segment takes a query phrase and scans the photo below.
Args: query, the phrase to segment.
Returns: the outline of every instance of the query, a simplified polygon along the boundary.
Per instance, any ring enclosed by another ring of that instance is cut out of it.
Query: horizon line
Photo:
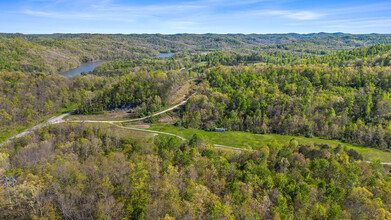
[[[324,34],[335,34],[358,35],[391,35],[391,31],[390,33],[378,33],[374,32],[370,33],[358,33],[338,32],[311,32],[305,33],[291,32],[287,32],[265,33],[242,33],[238,32],[234,33],[211,33],[213,32],[205,33],[193,33],[189,32],[177,33],[110,33],[88,32],[74,32],[44,33],[31,33],[11,32],[0,32],[0,34],[10,34],[33,35],[51,35],[62,34],[85,35],[283,35],[294,34],[301,35]]]

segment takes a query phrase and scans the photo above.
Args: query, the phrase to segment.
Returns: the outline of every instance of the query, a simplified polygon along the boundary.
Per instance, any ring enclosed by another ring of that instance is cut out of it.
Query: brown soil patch
[[[145,124],[137,124],[127,125],[127,127],[131,127],[135,128],[146,129],[150,128],[150,125],[148,124],[143,123]]]
[[[175,90],[174,90],[170,96],[169,102],[168,100],[169,105],[177,104],[184,100],[189,94],[192,87],[193,87],[194,83],[195,82],[191,80],[186,82],[181,86],[180,86]]]
[[[165,123],[172,124],[181,119],[177,116],[166,116],[161,118],[156,122],[161,123]]]

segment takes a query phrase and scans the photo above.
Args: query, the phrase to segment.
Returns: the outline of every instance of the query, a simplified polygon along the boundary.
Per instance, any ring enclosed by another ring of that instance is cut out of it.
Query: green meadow
[[[218,144],[247,149],[257,149],[262,146],[272,143],[275,141],[281,144],[285,144],[294,138],[301,144],[326,144],[335,147],[339,145],[345,146],[349,149],[353,149],[362,154],[365,160],[379,160],[382,162],[391,162],[391,153],[384,152],[373,148],[345,143],[335,140],[329,140],[313,137],[315,138],[309,138],[298,136],[281,135],[271,134],[256,134],[245,132],[236,131],[218,132],[214,132],[192,129],[179,128],[169,124],[152,124],[149,129],[159,131],[176,134],[189,139],[193,134],[200,134],[209,139],[214,144]]]

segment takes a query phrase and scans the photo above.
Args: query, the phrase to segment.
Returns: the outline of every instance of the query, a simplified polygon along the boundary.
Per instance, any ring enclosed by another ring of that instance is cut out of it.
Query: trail
[[[0,146],[2,146],[9,143],[15,138],[20,138],[30,133],[38,128],[47,126],[52,124],[56,124],[65,122],[64,118],[69,115],[76,111],[77,109],[73,110],[59,116],[50,118],[46,123],[43,123],[39,124],[27,129],[21,133],[18,134],[12,137],[1,143],[0,142]],[[190,98],[191,97],[197,93],[195,92],[190,96],[186,99],[178,104],[173,106],[169,108],[151,115],[145,117],[133,119],[118,121],[109,121],[87,120],[73,120],[68,122],[76,122],[80,123],[84,122],[89,123],[114,123],[138,121],[144,120],[151,117],[157,116],[172,110],[181,106],[187,103],[187,102]]]
[[[141,121],[151,117],[157,116],[163,114],[167,112],[175,109],[187,103],[187,102],[192,96],[197,93],[195,93],[188,98],[178,104],[173,106],[169,108],[154,114],[144,117],[140,118],[132,119],[118,121],[108,121],[90,120],[73,120],[69,122],[78,122],[95,123],[101,122],[106,123],[117,123],[128,122]]]
[[[165,132],[150,130],[137,128],[131,127],[127,127],[118,125],[113,122],[108,122],[106,123],[111,124],[117,127],[130,130],[134,130],[139,131],[152,133],[168,135],[177,137],[181,139],[182,141],[186,141],[187,139],[181,136],[174,134]],[[215,144],[213,144],[215,148],[229,149],[238,151],[242,151],[246,149],[232,147],[223,145]]]
[[[380,162],[380,164],[385,165],[391,165],[391,163],[389,162]],[[373,163],[370,161],[364,161],[362,162],[369,163]]]
[[[2,146],[9,143],[16,138],[20,138],[30,133],[39,128],[48,126],[48,125],[61,123],[65,121],[64,120],[63,118],[71,114],[78,109],[75,109],[59,116],[50,118],[47,122],[36,125],[27,129],[21,133],[18,134],[12,137],[1,143],[0,142],[0,146]]]
[[[152,130],[130,127],[121,126],[115,123],[130,122],[139,121],[144,120],[148,118],[160,115],[169,111],[171,111],[187,103],[187,102],[192,96],[196,94],[196,92],[189,97],[180,103],[169,108],[151,115],[145,117],[133,119],[124,120],[120,121],[110,121],[88,120],[71,120],[66,122],[83,123],[102,123],[111,124],[117,127],[125,129],[151,133],[168,135],[177,137],[181,139],[182,141],[186,141],[187,139],[181,136],[175,134],[164,132]],[[41,127],[44,127],[53,124],[57,124],[65,122],[64,118],[72,113],[78,109],[73,110],[59,116],[50,118],[46,123],[42,123],[32,127],[28,129],[23,132],[12,137],[1,143],[0,142],[0,146],[10,143],[15,137],[20,138],[28,134]],[[245,149],[228,146],[217,144],[213,144],[215,148],[228,149],[239,151],[247,150]],[[380,164],[385,165],[391,165],[391,162],[380,162]],[[372,163],[369,161],[362,161],[368,163]]]

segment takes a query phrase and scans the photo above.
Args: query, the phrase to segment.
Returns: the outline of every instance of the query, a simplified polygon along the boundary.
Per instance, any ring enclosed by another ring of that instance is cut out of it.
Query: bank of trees
[[[301,219],[305,218],[318,219],[383,219],[391,217],[390,208],[391,183],[382,166],[375,162],[371,164],[355,161],[361,157],[358,153],[343,147],[331,148],[327,145],[319,146],[304,145],[293,139],[287,143],[274,143],[268,146],[260,146],[258,150],[233,153],[215,150],[204,137],[197,135],[184,143],[174,137],[157,136],[152,142],[142,142],[131,139],[118,137],[113,130],[109,135],[98,128],[88,127],[78,124],[68,124],[42,129],[14,142],[0,153],[0,173],[17,176],[18,181],[11,193],[13,203],[9,204],[5,184],[0,185],[0,218],[68,218],[72,219],[101,218],[156,219],[160,218],[193,219],[203,218],[208,219]]]
[[[13,71],[18,71],[49,74],[55,74],[75,68],[83,62],[102,60],[113,60],[136,59],[156,56],[159,52],[186,51],[196,52],[201,51],[248,50],[251,55],[237,54],[233,56],[226,52],[224,59],[219,60],[217,56],[206,56],[205,60],[212,65],[216,63],[234,65],[243,62],[260,62],[270,64],[288,64],[299,59],[297,57],[312,56],[315,61],[318,56],[334,53],[343,49],[348,50],[359,47],[381,43],[386,44],[391,43],[391,37],[387,35],[359,35],[318,33],[310,35],[289,34],[275,35],[220,35],[216,34],[198,35],[189,34],[179,35],[150,35],[146,34],[140,35],[115,35],[93,34],[64,34],[42,35],[0,34],[0,70]],[[334,65],[339,64],[332,61],[327,61]]]
[[[152,56],[158,54],[158,52],[147,48],[140,47],[130,44],[122,44],[112,39],[98,36],[75,39],[57,39],[59,40],[47,39],[36,42],[25,41],[20,39],[0,39],[0,54],[2,58],[0,61],[0,70],[7,71],[21,71],[25,73],[43,73],[47,75],[56,74],[78,67],[81,63],[100,60],[126,59]]]
[[[188,68],[194,65],[191,59],[189,54],[183,53],[177,55],[179,57],[161,58],[152,58],[136,59],[106,62],[97,66],[93,72],[93,74],[97,75],[106,76],[114,76],[123,75],[134,72],[147,71],[165,71],[163,72],[174,70],[179,70],[183,68]]]
[[[0,72],[0,140],[8,139],[7,132],[14,129],[19,129],[22,127],[29,127],[49,118],[65,109],[72,110],[68,108],[72,106],[75,108],[82,102],[83,95],[88,91],[90,92],[96,89],[100,89],[111,83],[111,79],[105,79],[91,75],[87,76],[79,76],[71,78],[66,78],[62,76],[54,75],[47,76],[43,74],[28,74],[21,72]]]
[[[170,71],[164,72],[160,70],[152,71],[141,71],[137,73],[133,72],[122,76],[116,79],[109,85],[98,88],[93,91],[85,91],[82,95],[81,104],[78,110],[79,114],[85,114],[101,112],[105,110],[109,110],[114,108],[129,107],[134,108],[136,116],[148,115],[159,110],[165,105],[175,89],[186,82],[189,78],[189,74],[185,71]]]
[[[391,66],[391,45],[377,44],[369,47],[361,47],[356,49],[336,51],[331,49],[328,50],[315,55],[309,51],[305,50],[301,47],[297,47],[293,48],[289,47],[286,48],[280,45],[276,45],[257,50],[242,50],[220,51],[212,52],[207,54],[194,56],[194,60],[206,62],[209,67],[220,65],[224,65],[228,66],[256,64],[265,65],[275,64],[273,65],[314,64],[325,64],[331,67],[340,67],[383,66]]]
[[[335,38],[326,33],[313,36],[275,35],[257,36],[223,35],[139,35],[123,36],[87,35],[17,36],[29,41],[9,40],[0,41],[0,52],[4,55],[0,62],[0,132],[14,127],[31,125],[58,112],[61,108],[75,104],[79,106],[78,113],[87,114],[123,107],[134,107],[134,116],[144,116],[164,108],[174,91],[185,82],[197,76],[197,94],[192,96],[180,114],[182,126],[210,130],[216,127],[258,133],[272,133],[324,137],[389,150],[391,146],[391,89],[390,46],[381,45],[336,53],[332,52],[335,40],[326,45],[332,47],[323,53],[316,48],[324,39]],[[333,148],[326,145],[306,145],[293,139],[286,143],[274,143],[248,151],[217,151],[205,137],[197,135],[183,143],[178,138],[160,136],[147,140],[136,140],[119,136],[118,130],[90,127],[81,124],[66,123],[43,128],[0,148],[0,175],[15,175],[19,181],[9,192],[14,203],[8,203],[8,191],[4,184],[0,184],[0,218],[21,219],[33,218],[70,219],[253,219],[391,219],[391,183],[389,171],[378,162],[364,163],[360,154],[343,146]],[[49,71],[65,64],[50,61],[41,65],[42,57],[34,53],[44,48],[56,48],[62,52],[66,51],[84,61],[140,53],[145,58],[161,49],[184,48],[191,50],[207,47],[220,48],[241,47],[250,48],[263,42],[283,42],[311,38],[321,39],[306,46],[309,51],[295,51],[290,44],[264,48],[268,51],[239,50],[206,54],[180,53],[175,57],[163,60],[142,59],[112,62],[102,65],[92,74],[69,78],[49,75]],[[123,49],[135,42],[149,43],[139,51]],[[365,40],[350,35],[361,43],[378,41],[377,37],[369,37]],[[254,66],[254,62],[277,65]],[[90,53],[83,50],[94,44]],[[185,72],[178,69],[191,66]],[[113,51],[124,51],[116,56]]]
[[[361,144],[387,150],[391,148],[391,138],[390,113],[391,109],[390,88],[391,68],[378,66],[372,67],[367,66],[354,68],[350,67],[337,67],[331,68],[321,65],[296,65],[288,66],[248,67],[243,66],[227,67],[222,66],[209,69],[206,73],[206,78],[198,88],[199,94],[191,99],[182,112],[182,118],[184,126],[205,129],[212,129],[216,127],[223,127],[229,130],[239,130],[260,133],[271,133],[316,136],[332,139],[338,139],[349,142]]]

